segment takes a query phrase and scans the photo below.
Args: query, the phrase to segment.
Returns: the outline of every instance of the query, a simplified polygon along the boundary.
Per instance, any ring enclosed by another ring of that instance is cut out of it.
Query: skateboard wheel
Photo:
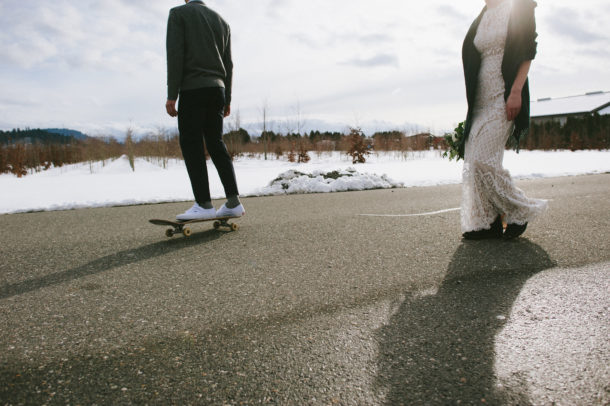
[[[231,230],[233,231],[237,231],[239,228],[238,224],[233,223],[232,225],[231,223]]]
[[[217,229],[215,230],[219,229],[220,225],[221,225],[220,221],[215,221],[213,224],[214,229]]]
[[[185,237],[189,237],[192,233],[191,229],[187,227],[182,230],[182,232]]]
[[[173,237],[174,233],[172,229],[167,229],[165,233],[166,237],[170,238]]]

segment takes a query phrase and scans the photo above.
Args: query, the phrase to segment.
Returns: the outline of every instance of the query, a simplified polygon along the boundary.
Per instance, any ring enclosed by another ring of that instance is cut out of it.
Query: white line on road
[[[406,217],[427,216],[434,215],[444,213],[456,211],[460,211],[460,208],[450,208],[452,209],[447,209],[431,212],[424,213],[408,214],[399,214],[395,215],[387,214],[359,214],[359,216],[376,217]]]

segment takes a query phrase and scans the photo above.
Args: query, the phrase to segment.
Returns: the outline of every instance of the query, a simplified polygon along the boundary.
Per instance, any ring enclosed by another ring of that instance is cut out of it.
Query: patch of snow
[[[393,188],[396,187],[402,187],[403,183],[394,181],[386,175],[380,176],[375,174],[361,173],[350,167],[344,170],[340,170],[329,172],[315,171],[310,174],[300,172],[294,170],[290,170],[281,174],[267,186],[256,191],[253,191],[252,195],[260,196],[267,195],[295,194],[314,193],[323,193]]]
[[[21,178],[8,174],[0,174],[0,213],[9,213],[168,202],[191,201],[194,197],[183,160],[166,160],[166,168],[141,158],[135,160],[135,172],[131,169],[127,156],[115,160],[69,165],[33,173]],[[426,186],[445,184],[456,184],[461,182],[462,162],[449,161],[441,157],[439,151],[387,152],[373,153],[364,164],[353,164],[347,154],[336,152],[319,154],[311,153],[311,161],[304,164],[291,163],[285,160],[240,157],[234,163],[239,189],[242,196],[256,196],[293,193],[313,193],[395,187]],[[522,151],[518,154],[506,150],[504,165],[516,179],[565,176],[610,172],[610,151]],[[208,161],[208,171],[211,195],[215,199],[224,198],[224,191],[214,165]]]

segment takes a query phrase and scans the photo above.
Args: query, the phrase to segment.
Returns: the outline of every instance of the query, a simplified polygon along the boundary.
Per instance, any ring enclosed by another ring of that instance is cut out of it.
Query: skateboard
[[[201,222],[214,221],[213,226],[217,231],[221,227],[226,227],[233,231],[237,231],[239,228],[238,224],[229,222],[230,219],[238,218],[240,217],[217,217],[219,218],[203,219],[199,219],[184,221],[175,221],[159,219],[150,219],[149,222],[155,225],[165,226],[169,226],[173,227],[166,230],[165,235],[169,238],[173,237],[176,234],[182,234],[186,237],[188,237],[193,233],[188,225]]]

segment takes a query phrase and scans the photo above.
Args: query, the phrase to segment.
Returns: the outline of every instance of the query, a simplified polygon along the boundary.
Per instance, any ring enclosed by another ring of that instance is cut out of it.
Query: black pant
[[[211,200],[204,147],[204,138],[207,150],[218,172],[227,197],[238,195],[238,190],[233,165],[225,144],[222,139],[224,111],[225,105],[225,89],[220,87],[210,87],[191,90],[185,90],[180,92],[178,122],[181,148],[191,183],[196,202],[200,204]]]

